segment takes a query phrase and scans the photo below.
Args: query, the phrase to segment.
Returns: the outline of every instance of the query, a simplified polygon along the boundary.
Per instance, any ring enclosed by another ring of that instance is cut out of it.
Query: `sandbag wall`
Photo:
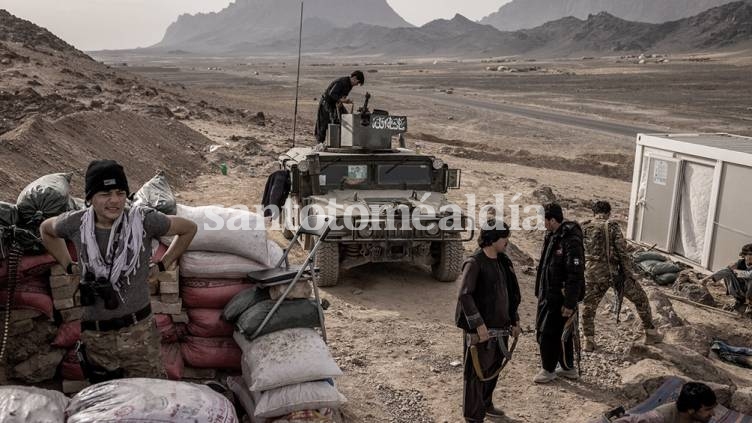
[[[315,329],[320,326],[317,305],[312,296],[312,280],[300,280],[288,293],[276,311],[256,336],[257,331],[278,300],[288,288],[287,284],[268,287],[257,287],[242,292],[235,296],[225,309],[224,318],[235,323],[236,330],[233,336],[243,352],[242,359],[242,377],[228,379],[228,385],[239,399],[252,422],[265,423],[272,420],[291,421],[314,419],[321,422],[332,421],[346,399],[335,387],[334,378],[342,374],[332,357],[325,342]]]
[[[180,259],[180,295],[187,317],[186,330],[180,330],[180,350],[184,365],[183,377],[205,379],[214,377],[215,369],[241,371],[241,351],[233,339],[233,325],[222,318],[222,310],[236,294],[252,287],[247,280],[247,274],[252,271],[265,269],[274,265],[282,257],[282,249],[275,243],[267,239],[263,217],[243,210],[211,206],[197,207],[177,205],[177,215],[197,223],[198,231],[188,250]]]

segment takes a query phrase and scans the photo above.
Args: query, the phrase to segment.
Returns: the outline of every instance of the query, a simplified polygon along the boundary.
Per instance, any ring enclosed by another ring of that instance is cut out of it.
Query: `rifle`
[[[562,354],[565,353],[567,339],[571,336],[573,339],[575,358],[579,376],[581,376],[582,368],[581,364],[582,354],[580,338],[579,319],[579,311],[576,306],[575,309],[571,317],[566,322],[561,336]]]
[[[612,309],[616,315],[616,324],[620,323],[620,312],[623,305],[625,282],[625,270],[621,264],[617,265],[616,273],[613,272],[611,266],[611,243],[609,227],[609,222],[607,219],[604,225],[604,232],[605,245],[609,275],[612,280],[614,290],[616,294],[612,305]]]

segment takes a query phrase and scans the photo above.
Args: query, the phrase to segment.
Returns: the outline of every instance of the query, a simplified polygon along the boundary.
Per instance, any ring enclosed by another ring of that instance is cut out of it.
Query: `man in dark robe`
[[[517,309],[521,300],[519,285],[511,261],[504,252],[507,246],[510,233],[509,227],[501,221],[491,220],[482,228],[478,241],[479,249],[463,263],[462,285],[459,294],[455,319],[457,326],[464,330],[464,383],[463,414],[466,422],[482,422],[485,417],[502,417],[505,413],[493,405],[493,392],[497,383],[498,375],[505,358],[510,359],[508,344],[509,336],[517,338],[521,332]]]
[[[318,143],[325,143],[328,125],[332,123],[340,123],[340,115],[348,112],[342,104],[351,104],[352,102],[348,97],[350,92],[354,86],[364,84],[364,73],[356,69],[349,77],[338,78],[331,83],[322,95],[319,105],[316,124],[314,131]]]

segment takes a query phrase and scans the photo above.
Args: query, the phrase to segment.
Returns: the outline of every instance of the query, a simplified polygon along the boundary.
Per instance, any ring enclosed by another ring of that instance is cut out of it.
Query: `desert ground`
[[[610,200],[616,218],[626,227],[636,133],[643,132],[726,132],[752,136],[752,84],[749,79],[752,52],[649,56],[641,65],[638,57],[605,57],[552,60],[509,58],[478,60],[431,59],[405,61],[378,57],[304,57],[301,72],[296,144],[310,146],[318,97],[331,80],[359,68],[366,73],[366,86],[354,88],[352,97],[357,108],[367,91],[373,95],[370,106],[408,117],[408,146],[433,155],[462,170],[462,187],[447,196],[464,207],[468,195],[475,195],[479,205],[493,202],[496,193],[523,207],[556,199],[564,206],[567,219],[587,220],[592,199]],[[177,107],[154,118],[170,122],[154,128],[165,132],[165,141],[134,162],[134,187],[148,180],[157,160],[170,170],[172,156],[176,162],[173,175],[178,201],[188,204],[258,205],[267,175],[278,168],[276,158],[292,146],[297,59],[284,57],[191,57],[178,54],[160,57],[101,52],[91,55],[120,75],[137,75],[121,86],[118,101],[105,101],[104,111],[88,104],[66,124],[74,134],[91,117],[109,113],[142,113],[135,102],[158,85],[160,98],[168,97]],[[462,334],[453,324],[458,283],[436,283],[426,269],[407,265],[369,266],[348,270],[338,286],[322,290],[332,305],[326,313],[331,350],[345,374],[338,383],[350,402],[343,410],[346,422],[462,422]],[[666,341],[662,346],[646,348],[639,345],[639,320],[627,301],[618,327],[604,300],[596,322],[600,349],[583,357],[583,378],[575,382],[560,380],[543,387],[531,383],[540,363],[534,334],[535,302],[533,287],[543,232],[520,230],[512,234],[514,260],[524,299],[520,311],[524,331],[513,360],[501,375],[494,403],[507,411],[507,422],[586,422],[620,403],[629,406],[644,398],[644,391],[632,389],[654,375],[625,375],[623,371],[645,357],[676,373],[735,389],[752,386],[750,371],[731,367],[707,355],[709,341],[716,336],[740,345],[752,345],[750,323],[675,301],[672,308],[687,325],[666,329]],[[12,201],[31,173],[56,169],[55,151],[37,150],[45,165],[33,170],[17,161],[0,168],[0,200]],[[97,136],[104,134],[139,145],[139,135],[152,131],[151,123],[143,123],[133,135],[118,134],[134,117],[123,114],[123,125],[90,132],[92,154],[101,154]],[[643,281],[652,297],[671,290]],[[719,302],[730,301],[717,286],[711,291]],[[185,138],[190,154],[173,150]],[[184,135],[183,125],[204,136]],[[220,175],[219,164],[228,164],[228,176]],[[195,103],[209,112],[189,113]],[[476,248],[472,240],[464,245],[468,255]],[[129,149],[121,144],[118,151],[127,160]],[[281,233],[270,235],[285,246]]]
[[[493,202],[493,194],[520,195],[517,205],[540,204],[544,187],[550,188],[570,219],[588,220],[590,200],[605,199],[615,204],[615,217],[626,223],[635,139],[637,132],[727,132],[752,136],[752,85],[747,77],[752,58],[745,53],[668,56],[638,64],[638,59],[616,57],[569,60],[416,60],[404,62],[365,57],[343,59],[305,58],[302,66],[297,144],[310,144],[317,99],[330,80],[358,68],[366,72],[366,86],[354,89],[352,97],[357,108],[367,90],[372,94],[371,106],[409,117],[408,146],[436,155],[462,171],[462,188],[449,194],[450,199],[464,205],[466,195],[474,193],[479,204]],[[324,291],[332,306],[326,314],[331,346],[346,375],[339,382],[349,402],[344,412],[348,422],[461,422],[462,361],[461,332],[452,325],[459,283],[435,283],[424,269],[404,265],[359,267],[348,272],[338,286]],[[179,187],[180,200],[192,204],[258,204],[266,175],[276,168],[275,157],[291,146],[296,63],[294,58],[206,58],[115,56],[101,55],[96,58],[110,64],[127,63],[128,72],[178,85],[213,103],[265,113],[267,127],[197,120],[183,121],[222,147],[207,156],[210,171]],[[538,231],[517,231],[512,238],[521,251],[513,255],[523,294],[521,317],[525,331],[514,358],[501,377],[494,402],[508,412],[507,422],[585,422],[613,406],[634,404],[640,398],[624,388],[619,371],[650,355],[633,344],[639,335],[639,320],[628,304],[625,308],[626,321],[617,326],[604,303],[597,322],[600,351],[584,355],[582,380],[575,382],[559,381],[544,387],[531,383],[539,362],[533,330],[535,311],[533,258],[538,258],[543,233]],[[738,327],[732,338],[748,345],[752,339],[749,324],[676,302],[673,309],[691,326],[668,330],[663,360],[681,367],[685,374],[723,381],[721,377],[677,353],[678,348],[707,349],[707,340],[725,327]],[[230,166],[229,176],[220,176],[217,165],[223,161]],[[712,292],[721,301],[729,301],[718,288]],[[741,375],[741,386],[749,386],[748,372]],[[474,242],[465,243],[466,253],[474,251]],[[499,65],[518,71],[497,71]],[[727,329],[721,337],[733,336]]]

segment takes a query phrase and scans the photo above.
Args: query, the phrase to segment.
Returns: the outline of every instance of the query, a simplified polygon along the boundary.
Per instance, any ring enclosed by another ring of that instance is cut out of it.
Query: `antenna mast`
[[[300,19],[299,34],[299,43],[298,60],[297,67],[296,90],[295,103],[294,112],[293,133],[292,137],[294,149],[296,142],[296,132],[298,109],[299,90],[300,72],[301,63],[302,41],[303,13],[304,1],[301,1]]]

